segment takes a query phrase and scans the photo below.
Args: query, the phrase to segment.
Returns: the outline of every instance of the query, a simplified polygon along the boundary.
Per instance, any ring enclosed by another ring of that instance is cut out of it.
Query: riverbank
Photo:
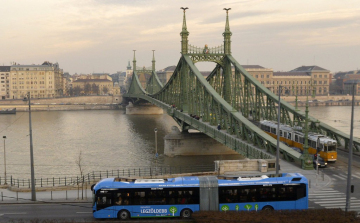
[[[89,110],[110,110],[123,109],[120,105],[122,101],[122,95],[115,96],[111,96],[107,95],[105,96],[85,96],[73,97],[55,98],[35,99],[31,99],[31,107],[32,111],[58,111]],[[9,109],[16,108],[17,111],[28,111],[28,103],[29,102],[17,99],[10,100],[0,100],[0,109]]]
[[[352,95],[327,95],[325,96],[314,96],[316,97],[308,96],[310,97],[304,96],[299,96],[297,97],[298,103],[298,107],[305,107],[306,105],[306,101],[308,100],[309,101],[309,105],[310,107],[319,106],[351,106],[352,100]],[[295,106],[296,102],[295,101],[296,97],[294,96],[282,96],[281,99],[289,103],[294,106]],[[355,96],[355,106],[360,106],[360,96]]]
[[[112,96],[107,95],[105,96],[83,96],[73,97],[55,98],[35,99],[31,99],[32,106],[31,107],[33,111],[62,111],[85,110],[111,110],[124,109],[120,104],[122,101],[122,95]],[[310,107],[325,106],[351,106],[352,101],[351,95],[331,95],[325,96],[308,97]],[[19,111],[28,111],[28,102],[18,99],[12,99],[10,100],[0,100],[0,109],[10,109],[15,108]],[[295,96],[284,96],[280,98],[294,106],[295,106]],[[307,96],[298,96],[298,107],[304,107],[306,103]],[[355,96],[355,106],[360,106],[360,96]]]

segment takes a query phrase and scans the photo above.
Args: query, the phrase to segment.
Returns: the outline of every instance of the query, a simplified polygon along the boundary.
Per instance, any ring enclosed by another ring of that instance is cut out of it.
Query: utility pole
[[[280,136],[280,121],[281,105],[280,101],[281,93],[281,85],[279,85],[278,94],[278,108],[277,125],[277,139],[276,156],[276,176],[280,175],[279,174],[279,152]]]
[[[353,149],[352,151],[353,143],[353,130],[354,112],[354,103],[355,87],[355,83],[353,83],[352,90],[352,102],[351,121],[350,135],[349,144],[349,148],[348,167],[347,185],[346,194],[346,203],[345,212],[348,212],[350,208],[350,204],[351,182],[352,163],[352,157]]]
[[[31,177],[31,199],[32,201],[36,201],[35,181],[34,172],[34,166],[33,149],[32,132],[31,114],[31,95],[29,91],[27,100],[25,97],[24,99],[25,103],[28,99],[29,110],[29,129],[30,147],[30,151]]]

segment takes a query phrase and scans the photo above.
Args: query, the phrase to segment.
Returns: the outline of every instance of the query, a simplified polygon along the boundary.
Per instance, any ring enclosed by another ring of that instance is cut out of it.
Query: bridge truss
[[[186,25],[185,11],[184,9],[182,35],[182,55],[171,77],[163,87],[154,69],[145,89],[141,85],[137,75],[138,70],[134,69],[133,77],[128,92],[123,95],[124,99],[135,103],[149,102],[164,109],[180,125],[182,130],[197,129],[243,155],[252,158],[272,158],[276,151],[276,140],[261,130],[257,124],[260,120],[272,120],[277,121],[277,115],[278,97],[248,73],[231,55],[231,35],[227,11],[223,46],[210,48],[206,45],[202,48],[188,45],[188,33]],[[350,136],[310,116],[309,121],[311,131],[322,133],[337,140],[338,144],[347,148]],[[280,101],[281,105],[280,121],[291,126],[304,124],[305,112],[301,111],[284,101]],[[194,64],[201,61],[216,62],[216,66],[206,80]],[[302,155],[284,144],[280,144],[279,148],[286,160],[302,160]],[[360,139],[354,139],[354,150],[360,151]],[[200,120],[193,119],[190,114],[199,116]],[[222,131],[215,129],[220,124]]]

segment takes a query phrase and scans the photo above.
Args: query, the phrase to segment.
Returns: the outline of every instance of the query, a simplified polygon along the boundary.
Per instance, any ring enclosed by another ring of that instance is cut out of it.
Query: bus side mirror
[[[92,185],[91,186],[91,190],[92,192],[95,185],[96,184],[94,184]]]
[[[351,185],[351,193],[355,192],[354,191],[354,185]]]

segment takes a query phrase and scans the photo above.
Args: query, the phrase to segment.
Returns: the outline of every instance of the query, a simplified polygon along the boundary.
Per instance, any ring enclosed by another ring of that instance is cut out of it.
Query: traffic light
[[[317,154],[314,154],[314,160],[317,160]]]

